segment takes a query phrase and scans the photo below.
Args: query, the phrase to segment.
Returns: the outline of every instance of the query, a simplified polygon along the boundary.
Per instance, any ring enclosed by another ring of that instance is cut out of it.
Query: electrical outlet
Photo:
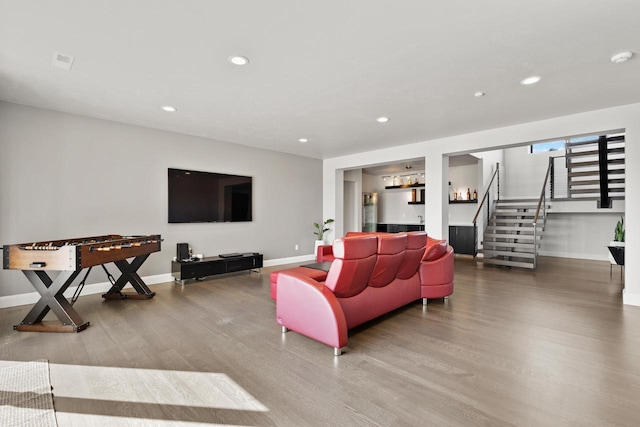
[[[295,251],[298,251],[299,250],[299,246],[297,243],[295,246]]]

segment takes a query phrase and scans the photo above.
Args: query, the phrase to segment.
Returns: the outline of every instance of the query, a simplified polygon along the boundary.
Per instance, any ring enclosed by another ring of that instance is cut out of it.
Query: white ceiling
[[[527,2],[508,0],[389,1],[373,0],[332,0],[212,1],[202,0],[22,1],[0,0],[0,99],[19,103],[318,158],[332,157],[640,101],[640,57],[616,66],[608,58],[623,50],[640,51],[640,0],[540,0]],[[71,72],[50,65],[55,51],[76,58]],[[251,62],[241,68],[228,63],[230,55],[246,55]],[[535,73],[544,79],[534,86],[521,86],[518,81]],[[174,114],[159,110],[166,103],[179,109]],[[392,121],[380,125],[374,119],[388,115]],[[475,91],[486,91],[486,97],[474,98]]]

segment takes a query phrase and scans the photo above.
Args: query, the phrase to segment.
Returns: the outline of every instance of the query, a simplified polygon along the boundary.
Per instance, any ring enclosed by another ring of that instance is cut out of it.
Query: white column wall
[[[640,174],[640,112],[636,111],[636,113],[627,125],[625,139],[626,174],[625,223],[625,238],[626,242],[625,255],[625,289],[622,301],[626,304],[640,306],[640,264],[636,261],[640,260],[640,224],[638,220],[640,216]]]

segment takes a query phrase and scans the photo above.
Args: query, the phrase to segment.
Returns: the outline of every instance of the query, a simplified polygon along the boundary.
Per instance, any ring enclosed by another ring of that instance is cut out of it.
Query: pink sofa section
[[[335,348],[334,354],[339,355],[348,342],[347,331],[352,328],[421,298],[433,298],[451,295],[453,283],[448,274],[438,274],[438,278],[424,283],[423,276],[431,274],[428,264],[444,271],[450,262],[436,263],[450,254],[451,278],[453,274],[453,253],[445,243],[445,251],[438,259],[422,261],[428,252],[426,233],[421,232],[391,234],[383,233],[353,235],[335,241],[332,250],[334,260],[324,282],[315,280],[298,270],[292,269],[278,272],[276,287],[276,317],[284,332],[290,329]],[[441,252],[434,239],[435,252]],[[447,282],[440,284],[440,278]]]
[[[327,272],[320,270],[302,266],[298,267],[294,267],[286,270],[273,271],[270,275],[270,296],[272,300],[276,300],[277,294],[277,282],[281,273],[285,271],[302,275],[319,282],[324,282],[327,276]]]

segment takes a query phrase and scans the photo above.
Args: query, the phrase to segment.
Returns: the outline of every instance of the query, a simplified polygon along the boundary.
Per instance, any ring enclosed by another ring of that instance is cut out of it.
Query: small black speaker
[[[178,261],[189,259],[189,244],[187,243],[178,243],[177,246],[177,254],[176,256]]]

